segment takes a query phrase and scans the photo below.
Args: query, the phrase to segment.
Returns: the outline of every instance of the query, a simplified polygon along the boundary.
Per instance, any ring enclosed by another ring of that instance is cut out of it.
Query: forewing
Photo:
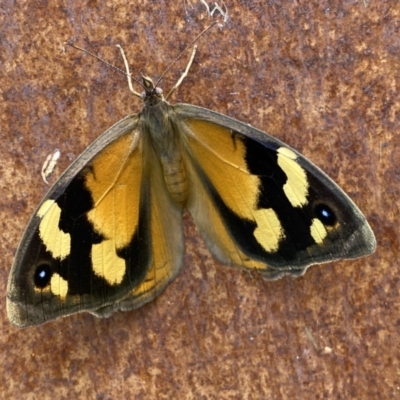
[[[252,127],[212,111],[188,105],[177,105],[175,109],[176,123],[185,134],[183,140],[187,149],[188,167],[191,185],[188,207],[211,250],[222,262],[242,267],[259,269],[265,278],[276,278],[285,273],[301,275],[309,265],[344,258],[354,258],[369,254],[375,250],[375,238],[366,220],[358,208],[338,186],[319,169],[304,157],[276,139]]]
[[[77,159],[45,197],[28,225],[18,249],[8,284],[7,307],[9,319],[19,327],[42,323],[51,319],[76,312],[95,310],[104,305],[114,303],[125,297],[142,282],[152,262],[150,234],[150,208],[148,202],[150,188],[146,179],[147,171],[144,167],[143,142],[136,115],[121,121],[108,130]]]

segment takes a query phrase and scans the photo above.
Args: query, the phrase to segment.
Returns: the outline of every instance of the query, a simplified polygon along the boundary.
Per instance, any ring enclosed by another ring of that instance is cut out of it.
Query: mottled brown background
[[[200,105],[243,120],[278,137],[305,154],[337,181],[363,210],[376,234],[378,249],[372,257],[312,267],[304,277],[273,282],[217,264],[209,254],[190,219],[186,217],[187,251],[184,271],[160,298],[138,310],[101,320],[84,313],[20,332],[7,321],[5,306],[6,283],[17,243],[33,210],[48,189],[39,175],[45,156],[59,147],[62,155],[52,181],[106,128],[142,106],[128,91],[125,78],[99,62],[65,45],[71,40],[118,65],[122,64],[114,45],[123,44],[136,75],[145,72],[155,78],[200,31],[221,16],[209,17],[201,1],[128,1],[124,0],[0,1],[0,180],[1,184],[0,213],[1,290],[0,397],[13,398],[173,399],[391,399],[400,396],[399,355],[399,281],[400,107],[399,103],[400,61],[400,1],[241,1],[225,0],[229,15],[228,22],[201,39],[193,69],[173,101]],[[184,59],[174,66],[162,84],[165,89],[170,88],[186,64]]]

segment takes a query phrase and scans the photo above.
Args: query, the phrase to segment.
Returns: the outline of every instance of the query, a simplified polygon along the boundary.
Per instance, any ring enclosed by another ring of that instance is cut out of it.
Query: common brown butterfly
[[[131,310],[155,298],[177,275],[182,267],[185,248],[182,224],[182,209],[188,209],[212,254],[223,263],[243,269],[255,269],[266,279],[276,279],[284,275],[301,276],[310,265],[346,258],[355,258],[371,254],[376,246],[374,235],[364,216],[343,190],[306,158],[282,142],[249,125],[213,111],[188,104],[171,105],[167,101],[185,76],[194,58],[194,51],[185,73],[165,99],[159,87],[148,77],[142,76],[143,95],[133,91],[145,103],[140,113],[127,116],[109,129],[84,151],[81,155],[63,174],[40,203],[26,229],[17,252],[8,283],[7,310],[10,321],[20,327],[40,324],[58,317],[85,311],[100,316],[108,316],[115,310]]]

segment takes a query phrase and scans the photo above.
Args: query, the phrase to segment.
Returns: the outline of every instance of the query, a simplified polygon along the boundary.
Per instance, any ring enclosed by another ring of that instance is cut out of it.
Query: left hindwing
[[[341,189],[319,169],[304,157],[278,140],[250,126],[209,110],[189,105],[175,105],[176,122],[179,131],[184,132],[183,139],[188,161],[189,180],[191,184],[188,207],[212,252],[223,262],[246,268],[257,268],[265,278],[274,279],[286,273],[301,275],[309,265],[344,258],[355,258],[372,252],[375,246],[374,236],[364,217],[357,207]]]

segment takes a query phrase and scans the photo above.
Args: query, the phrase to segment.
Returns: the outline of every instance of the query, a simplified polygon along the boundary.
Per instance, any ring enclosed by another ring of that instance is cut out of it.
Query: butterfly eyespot
[[[334,226],[337,220],[336,216],[334,212],[330,207],[325,204],[318,204],[317,206],[316,204],[314,211],[316,215],[317,218],[326,226]]]
[[[36,269],[34,276],[34,281],[35,287],[43,289],[44,288],[49,285],[53,274],[49,265],[45,264],[40,264]]]

